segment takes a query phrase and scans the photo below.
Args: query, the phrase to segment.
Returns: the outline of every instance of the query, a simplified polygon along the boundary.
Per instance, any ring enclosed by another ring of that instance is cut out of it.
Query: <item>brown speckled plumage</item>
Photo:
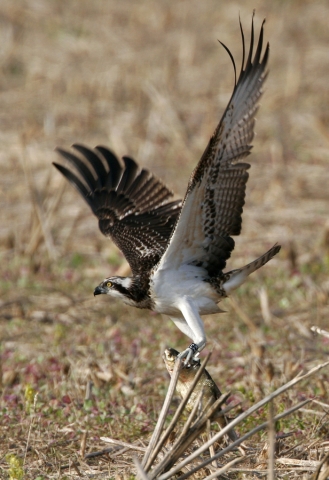
[[[252,21],[252,28],[249,53],[245,61],[245,44],[242,26],[243,59],[240,73],[235,85],[230,101],[198,164],[190,177],[179,220],[172,235],[172,240],[165,254],[169,256],[173,250],[177,258],[182,257],[185,261],[197,255],[199,265],[207,269],[210,276],[215,276],[226,267],[226,261],[230,256],[235,244],[231,236],[240,234],[241,230],[243,206],[245,202],[245,193],[250,165],[239,161],[249,155],[252,148],[251,144],[254,134],[255,115],[257,108],[258,101],[262,93],[262,87],[267,75],[266,69],[269,53],[269,43],[263,55],[263,21],[255,54],[253,57],[254,43],[254,29]],[[192,226],[189,221],[192,209],[194,215]],[[187,245],[189,253],[183,252]],[[177,244],[173,243],[176,236]],[[233,58],[230,54],[232,60],[235,67]]]
[[[56,150],[70,162],[77,172],[78,176],[62,165],[55,163],[56,168],[74,185],[93,211],[99,221],[99,227],[104,236],[109,236],[124,254],[134,274],[147,273],[160,259],[166,247],[171,233],[180,211],[180,201],[167,201],[174,195],[161,181],[145,169],[140,169],[135,161],[128,157],[123,157],[124,165],[120,163],[116,156],[108,149],[104,147],[97,147],[93,150],[78,144],[72,145],[78,154],[60,148]]]

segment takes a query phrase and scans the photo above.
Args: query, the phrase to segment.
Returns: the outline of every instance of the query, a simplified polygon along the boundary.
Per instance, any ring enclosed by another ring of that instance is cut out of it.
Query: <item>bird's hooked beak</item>
[[[102,294],[106,294],[107,292],[105,288],[99,285],[99,286],[96,287],[94,291],[94,296]]]

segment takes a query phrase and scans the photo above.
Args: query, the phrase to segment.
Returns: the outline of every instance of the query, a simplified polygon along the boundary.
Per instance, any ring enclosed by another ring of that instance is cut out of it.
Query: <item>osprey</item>
[[[254,54],[254,28],[252,20],[250,48],[246,59],[244,33],[240,22],[243,52],[242,64],[238,79],[234,59],[228,48],[224,45],[232,61],[235,74],[234,90],[225,111],[200,160],[190,178],[183,201],[172,200],[173,193],[157,178],[145,169],[140,169],[132,158],[125,156],[122,164],[109,149],[101,146],[91,149],[79,144],[73,144],[74,152],[58,148],[58,152],[73,166],[73,171],[59,164],[53,164],[80,193],[98,219],[101,232],[112,239],[124,254],[131,268],[132,276],[126,277],[113,276],[105,279],[94,289],[94,295],[105,294],[122,300],[129,305],[169,315],[179,329],[192,340],[192,344],[179,355],[187,362],[207,345],[202,315],[221,312],[217,304],[233,290],[241,285],[250,274],[268,262],[281,248],[276,244],[265,254],[242,268],[227,272],[223,271],[235,245],[232,236],[240,234],[249,164],[240,161],[250,154],[254,132],[255,114],[265,78],[269,51],[269,44],[263,49],[263,20],[256,49]]]

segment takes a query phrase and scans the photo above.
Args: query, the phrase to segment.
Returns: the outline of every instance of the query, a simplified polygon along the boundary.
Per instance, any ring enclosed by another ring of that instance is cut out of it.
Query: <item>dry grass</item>
[[[189,174],[199,158],[229,98],[234,76],[228,56],[218,43],[218,38],[228,45],[239,62],[241,51],[238,22],[239,11],[247,34],[252,11],[256,7],[256,26],[266,16],[266,37],[271,43],[270,72],[259,114],[242,230],[230,267],[253,259],[276,241],[283,244],[281,253],[224,304],[227,313],[206,319],[209,349],[213,349],[209,370],[223,391],[230,390],[245,410],[300,372],[327,360],[329,339],[310,334],[312,324],[327,330],[329,252],[328,200],[329,118],[328,1],[261,1],[229,2],[186,0],[173,2],[82,0],[2,0],[0,6],[0,233],[1,279],[0,308],[1,344],[0,477],[5,479],[128,478],[136,472],[131,451],[102,443],[103,436],[146,447],[169,383],[160,355],[166,345],[185,349],[186,340],[169,320],[91,296],[94,286],[105,276],[124,269],[124,259],[98,231],[95,219],[73,189],[66,186],[51,164],[56,158],[53,148],[78,142],[108,145],[120,155],[129,154],[163,178],[178,194],[183,195]],[[275,424],[275,466],[278,478],[322,479],[314,473],[322,459],[327,469],[328,435],[328,370],[322,370],[273,402],[273,417],[308,397],[316,400],[291,417]],[[267,433],[259,433],[246,442],[258,452],[253,459],[232,467],[226,478],[267,478]],[[237,428],[241,436],[268,419],[268,409],[264,407]]]

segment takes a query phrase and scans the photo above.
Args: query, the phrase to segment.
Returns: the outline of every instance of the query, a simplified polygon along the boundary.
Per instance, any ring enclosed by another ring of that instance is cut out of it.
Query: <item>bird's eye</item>
[[[111,288],[113,284],[111,283],[113,282],[107,282],[107,287],[110,288]]]

